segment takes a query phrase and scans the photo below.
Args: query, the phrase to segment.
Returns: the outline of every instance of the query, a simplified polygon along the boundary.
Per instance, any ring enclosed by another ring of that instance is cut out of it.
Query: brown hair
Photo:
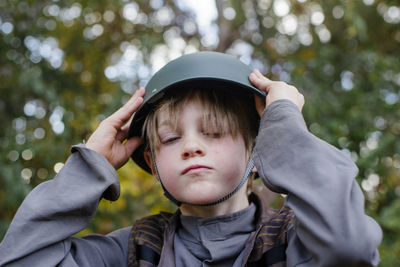
[[[247,152],[250,154],[258,131],[259,117],[255,109],[253,95],[242,92],[237,92],[240,90],[227,90],[224,88],[202,89],[187,89],[186,90],[178,89],[170,90],[148,115],[144,124],[142,131],[142,136],[146,139],[147,147],[145,150],[149,150],[149,144],[156,151],[158,150],[161,142],[158,135],[158,123],[157,119],[159,112],[166,112],[169,114],[172,126],[177,128],[180,111],[182,107],[186,104],[192,101],[198,102],[208,112],[204,112],[202,122],[205,129],[209,129],[217,131],[220,135],[230,134],[234,139],[240,134],[243,136]]]

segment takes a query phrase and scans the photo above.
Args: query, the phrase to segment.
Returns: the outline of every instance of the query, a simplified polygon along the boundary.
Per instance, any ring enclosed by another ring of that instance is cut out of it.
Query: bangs
[[[251,149],[258,129],[258,115],[255,110],[254,103],[246,103],[243,97],[234,96],[225,90],[209,89],[191,89],[189,90],[170,90],[174,92],[167,95],[153,110],[147,117],[142,130],[142,137],[146,140],[147,146],[152,146],[155,151],[159,149],[161,142],[158,134],[159,118],[159,114],[166,114],[169,121],[169,125],[175,130],[177,130],[181,113],[186,105],[193,102],[200,104],[204,112],[201,120],[202,128],[223,135],[229,134],[235,139],[240,133],[243,136],[247,149]]]

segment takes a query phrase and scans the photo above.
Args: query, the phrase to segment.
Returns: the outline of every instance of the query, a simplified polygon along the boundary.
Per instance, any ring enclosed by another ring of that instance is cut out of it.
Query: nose
[[[182,159],[186,159],[198,156],[203,156],[205,155],[205,151],[202,145],[198,140],[191,139],[185,141],[183,146],[182,155],[181,154]]]

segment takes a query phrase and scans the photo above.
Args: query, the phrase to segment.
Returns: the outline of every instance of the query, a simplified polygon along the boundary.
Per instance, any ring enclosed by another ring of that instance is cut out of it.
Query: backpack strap
[[[266,221],[264,221],[261,229],[257,235],[253,249],[248,260],[247,266],[255,267],[262,266],[278,266],[275,264],[281,264],[285,267],[287,242],[286,238],[288,229],[293,223],[295,216],[292,210],[286,207],[283,207],[278,211],[269,208],[268,214],[273,215]]]
[[[248,262],[247,265],[249,267],[260,267],[271,266],[278,263],[282,263],[286,261],[286,249],[287,245],[286,244],[283,244],[276,246],[265,252],[262,256],[262,258],[257,261],[253,262]]]
[[[166,213],[162,212],[162,213],[156,215],[148,216],[136,221],[132,228],[130,232],[128,250],[128,265],[133,267],[139,266],[139,261],[144,261],[153,265],[157,266],[160,259],[160,256],[163,245],[163,239],[164,231],[168,225],[169,219],[174,215],[171,213]]]
[[[136,256],[137,256],[136,260],[140,261],[143,260],[148,262],[156,266],[158,265],[160,258],[160,253],[159,253],[148,246],[144,245],[136,245]]]

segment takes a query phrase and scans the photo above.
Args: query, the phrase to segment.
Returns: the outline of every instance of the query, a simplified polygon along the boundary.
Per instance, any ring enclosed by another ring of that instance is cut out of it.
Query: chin
[[[211,191],[205,189],[202,193],[197,192],[188,194],[186,198],[185,196],[186,201],[184,202],[195,204],[205,204],[214,202],[220,199],[229,193],[225,193],[227,194],[220,193],[216,193],[210,192]]]
[[[229,187],[219,182],[215,182],[215,179],[198,179],[196,180],[192,180],[184,186],[171,192],[172,196],[175,193],[177,199],[181,200],[183,202],[195,204],[205,204],[214,202],[224,197],[228,194],[234,190],[234,187]]]

